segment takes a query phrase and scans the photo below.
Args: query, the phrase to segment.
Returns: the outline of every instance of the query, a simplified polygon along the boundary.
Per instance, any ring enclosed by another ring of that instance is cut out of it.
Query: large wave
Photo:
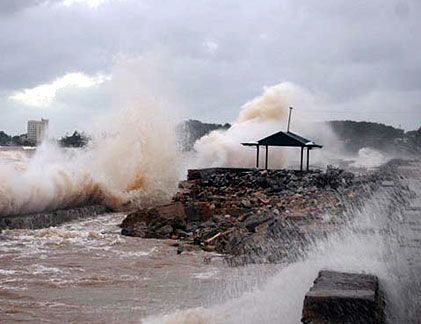
[[[157,112],[160,108],[143,106],[118,112],[103,119],[95,128],[92,141],[87,148],[75,150],[63,149],[51,142],[42,143],[32,158],[23,160],[19,165],[12,163],[0,164],[0,215],[28,213],[89,203],[101,203],[117,209],[130,205],[139,207],[162,202],[169,199],[176,190],[179,177],[179,156],[177,152],[176,139],[171,125]]]

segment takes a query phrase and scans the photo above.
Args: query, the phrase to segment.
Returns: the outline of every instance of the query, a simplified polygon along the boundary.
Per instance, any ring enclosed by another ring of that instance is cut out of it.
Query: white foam
[[[63,273],[66,272],[61,269],[56,267],[50,267],[40,264],[36,264],[32,266],[31,266],[28,272],[32,274],[58,274]]]
[[[379,166],[387,162],[388,159],[380,152],[374,149],[365,147],[359,150],[358,155],[354,163],[351,164],[352,167],[361,167],[374,168]]]
[[[87,148],[76,150],[64,150],[47,141],[37,148],[35,155],[28,161],[25,169],[17,169],[11,164],[0,164],[0,215],[39,211],[78,204],[91,201],[103,203],[116,208],[129,204],[137,206],[168,201],[177,188],[180,167],[174,130],[160,113],[160,108],[147,104],[140,107],[116,112],[95,126],[92,142]]]
[[[13,275],[18,273],[20,272],[16,270],[0,269],[0,275],[4,275],[6,276]]]
[[[331,234],[327,240],[319,241],[311,248],[304,260],[288,265],[279,265],[277,273],[268,279],[264,285],[222,304],[217,305],[207,308],[197,308],[178,311],[168,315],[149,317],[142,322],[149,324],[158,323],[167,323],[176,324],[189,323],[252,324],[256,323],[267,324],[277,323],[290,324],[300,323],[304,296],[311,286],[319,271],[325,269],[358,273],[368,273],[377,275],[387,291],[390,302],[399,297],[394,295],[397,280],[389,265],[393,262],[392,254],[400,253],[393,238],[389,239],[382,229],[385,225],[384,209],[391,197],[379,195],[376,199],[372,199],[363,211],[355,216],[355,221],[342,231]]]
[[[128,258],[143,257],[148,256],[154,253],[157,249],[155,246],[148,251],[144,251],[128,252],[116,251],[122,259],[123,258]]]
[[[198,279],[209,279],[217,275],[218,273],[218,271],[207,271],[209,272],[195,273],[193,276],[193,278]]]

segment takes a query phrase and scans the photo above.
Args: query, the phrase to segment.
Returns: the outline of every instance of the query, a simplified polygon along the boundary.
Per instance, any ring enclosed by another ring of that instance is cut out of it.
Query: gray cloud
[[[43,0],[29,0],[25,1],[9,0],[4,0],[0,2],[0,14],[10,14],[32,6],[35,6],[45,1]]]
[[[0,123],[0,129],[20,129],[17,120],[26,121],[26,113],[35,114],[36,110],[12,103],[6,98],[11,92],[49,82],[69,72],[130,74],[130,90],[135,93],[151,93],[167,104],[178,108],[178,118],[198,118],[223,122],[235,119],[239,106],[261,92],[262,87],[285,81],[292,81],[324,97],[326,106],[318,109],[332,113],[319,115],[329,119],[340,119],[344,116],[353,119],[365,118],[410,128],[418,127],[416,116],[421,110],[416,98],[421,92],[421,40],[417,35],[421,25],[421,2],[414,0],[339,1],[335,0],[298,2],[291,0],[234,1],[210,0],[196,1],[108,0],[95,9],[81,3],[66,7],[59,1],[0,1],[0,12],[4,14],[0,22],[0,79],[1,109],[8,115]],[[56,128],[71,131],[70,127],[75,127],[83,114],[93,117],[102,110],[106,111],[122,97],[124,85],[114,81],[109,85],[103,85],[96,90],[84,89],[61,93],[57,98],[61,110],[47,112],[61,118]],[[386,115],[398,105],[402,111],[401,115],[393,113],[394,119]],[[361,108],[372,110],[372,114],[361,115]],[[67,127],[63,120],[72,121]],[[126,64],[125,57],[133,60]],[[337,113],[341,109],[349,114]],[[37,112],[40,117],[46,110]],[[127,73],[128,65],[133,73]],[[389,99],[393,95],[398,101]]]
[[[3,15],[8,15],[16,13],[27,8],[33,7],[42,4],[51,4],[55,2],[60,2],[64,0],[2,0],[0,3],[0,16]]]

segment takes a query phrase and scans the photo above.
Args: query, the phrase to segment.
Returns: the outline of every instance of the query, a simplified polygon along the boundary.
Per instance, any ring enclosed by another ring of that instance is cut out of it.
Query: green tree
[[[63,147],[82,147],[86,145],[89,141],[90,140],[88,136],[87,137],[84,133],[80,133],[76,131],[70,136],[66,136],[62,137],[59,141],[59,144]]]

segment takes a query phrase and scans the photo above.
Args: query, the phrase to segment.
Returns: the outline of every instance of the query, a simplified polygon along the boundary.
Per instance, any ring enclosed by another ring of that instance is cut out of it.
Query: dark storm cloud
[[[138,72],[130,78],[140,78],[139,87],[160,97],[176,98],[184,110],[184,117],[203,118],[210,120],[229,121],[234,119],[240,105],[261,92],[262,86],[269,86],[282,81],[292,81],[316,93],[321,93],[328,98],[329,106],[324,108],[336,111],[345,107],[352,110],[354,105],[375,105],[387,111],[390,101],[385,94],[392,94],[401,101],[400,106],[417,111],[417,94],[421,94],[421,38],[417,36],[421,26],[421,2],[414,0],[397,0],[347,1],[335,0],[281,1],[275,0],[249,1],[206,0],[198,1],[106,0],[95,9],[82,2],[67,6],[57,1],[4,1],[0,2],[0,76],[0,88],[5,94],[51,81],[70,72],[79,71],[92,75],[98,73],[114,73],[116,64],[122,64],[122,57],[143,57],[138,66],[130,68]],[[86,89],[79,92],[88,98],[84,100],[74,91],[61,95],[62,113],[74,119],[82,112],[90,113],[88,105],[95,106],[95,100],[101,104],[91,111],[98,112],[99,106],[107,110],[104,92]],[[415,128],[413,118],[403,117],[399,123]],[[3,106],[13,104],[2,98]],[[372,117],[383,121],[382,115]]]

